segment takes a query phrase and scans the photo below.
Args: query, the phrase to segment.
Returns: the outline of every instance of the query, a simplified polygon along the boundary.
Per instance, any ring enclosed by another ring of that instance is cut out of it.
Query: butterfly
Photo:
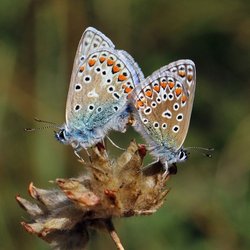
[[[77,156],[77,152],[83,148],[86,149],[94,145],[103,140],[110,130],[125,132],[129,117],[130,117],[131,109],[128,104],[127,97],[134,89],[137,84],[144,79],[143,74],[135,61],[126,51],[120,50],[116,50],[112,41],[99,31],[89,26],[84,32],[79,43],[74,61],[66,105],[66,122],[55,134],[56,138],[61,142],[65,144],[70,144],[73,148]]]
[[[182,147],[188,131],[192,109],[194,99],[196,82],[196,73],[195,64],[190,60],[179,60],[162,67],[158,70],[157,70],[138,85],[137,86],[130,99],[135,108],[135,122],[134,127],[144,138],[148,144],[152,155],[159,159],[164,166],[167,173],[169,169],[169,165],[186,160],[188,156],[187,151]]]

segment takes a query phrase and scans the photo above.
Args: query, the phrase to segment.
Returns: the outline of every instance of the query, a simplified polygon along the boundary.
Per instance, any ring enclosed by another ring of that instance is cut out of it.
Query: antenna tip
[[[24,131],[28,132],[35,131],[35,129],[33,128],[25,128]]]

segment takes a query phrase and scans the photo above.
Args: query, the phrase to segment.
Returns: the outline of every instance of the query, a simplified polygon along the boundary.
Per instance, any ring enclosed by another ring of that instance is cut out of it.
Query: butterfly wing
[[[179,60],[161,68],[156,71],[138,86],[133,94],[134,104],[138,110],[138,129],[144,136],[147,141],[152,145],[152,142],[160,145],[164,145],[168,148],[172,148],[178,150],[182,145],[186,137],[189,125],[191,115],[194,96],[196,80],[195,67],[194,63],[190,60]]]
[[[76,71],[79,66],[86,58],[86,57],[92,50],[97,49],[102,47],[115,48],[115,46],[112,41],[101,32],[96,29],[92,27],[88,27],[83,33],[81,38],[79,42],[75,57],[74,62],[72,74],[72,78],[74,78],[75,74]]]
[[[139,78],[142,74],[139,68],[135,68],[137,64],[130,57],[130,60],[122,53],[111,48],[105,47],[93,50],[79,66],[74,74],[70,85],[66,111],[66,122],[69,127],[78,129],[82,131],[101,128],[104,132],[110,129],[117,129],[119,126],[114,119],[114,117],[119,117],[120,112],[124,111],[127,105],[127,95],[131,93],[135,86],[139,82]],[[113,120],[112,125],[110,122]]]

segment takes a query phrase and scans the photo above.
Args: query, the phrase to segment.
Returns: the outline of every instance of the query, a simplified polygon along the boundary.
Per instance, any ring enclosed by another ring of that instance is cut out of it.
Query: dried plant
[[[61,179],[56,179],[55,182],[59,188],[51,190],[38,189],[31,183],[29,186],[29,195],[37,201],[32,203],[18,196],[16,198],[21,207],[26,210],[31,218],[31,222],[21,222],[24,228],[29,232],[38,236],[49,243],[55,249],[84,249],[89,239],[89,228],[100,229],[106,229],[110,234],[118,249],[124,249],[121,243],[112,223],[112,218],[119,217],[127,217],[139,215],[150,215],[157,211],[163,203],[165,198],[169,191],[165,186],[170,175],[164,175],[160,164],[154,164],[145,169],[143,166],[143,159],[146,153],[144,145],[138,146],[133,140],[126,151],[121,154],[116,160],[110,160],[106,151],[101,144],[93,148],[91,155],[92,163],[83,163],[84,167],[86,171],[79,178]]]

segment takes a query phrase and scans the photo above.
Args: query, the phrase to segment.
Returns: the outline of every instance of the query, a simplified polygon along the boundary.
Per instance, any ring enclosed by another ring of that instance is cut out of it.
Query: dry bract
[[[114,160],[109,159],[106,150],[100,146],[93,148],[91,155],[92,162],[88,164],[83,163],[86,170],[84,174],[77,178],[63,179],[56,179],[55,182],[59,188],[50,190],[38,189],[31,183],[29,187],[29,193],[37,202],[32,203],[18,196],[16,198],[21,207],[24,208],[31,218],[30,222],[22,222],[22,224],[28,232],[35,234],[51,244],[55,249],[84,249],[89,239],[88,231],[89,227],[94,228],[106,228],[115,242],[118,249],[123,249],[123,248],[115,231],[111,220],[115,217],[125,217],[139,215],[148,215],[154,213],[162,204],[169,190],[164,187],[169,176],[164,176],[161,169],[156,165],[151,166],[145,170],[142,163],[145,152],[144,146],[139,146],[133,141],[126,150],[118,159]]]

